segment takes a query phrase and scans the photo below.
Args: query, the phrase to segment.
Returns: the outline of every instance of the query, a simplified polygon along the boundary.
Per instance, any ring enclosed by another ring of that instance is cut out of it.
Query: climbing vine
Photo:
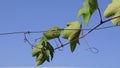
[[[82,22],[77,20],[78,21],[69,22],[66,24],[66,28],[63,28],[56,26],[53,27],[48,30],[44,31],[34,31],[18,32],[4,33],[0,33],[0,35],[17,34],[24,33],[24,37],[26,37],[23,39],[31,45],[32,49],[32,56],[35,57],[36,57],[36,66],[38,66],[42,64],[46,61],[50,62],[54,58],[54,54],[56,49],[59,49],[67,45],[68,44],[70,45],[70,49],[72,53],[75,51],[77,45],[80,45],[80,39],[84,38],[90,33],[95,30],[99,30],[108,28],[120,26],[120,0],[112,0],[112,3],[108,5],[108,6],[104,12],[104,15],[103,16],[106,18],[113,17],[111,18],[106,20],[102,20],[102,16],[98,3],[98,1],[96,0],[85,0],[85,1],[82,6],[78,12],[77,16],[76,17],[77,19],[81,17],[83,18],[84,24],[80,23]],[[95,27],[94,27],[90,29],[84,29],[83,30],[82,25],[88,26],[89,24],[89,20],[90,20],[92,15],[93,15],[96,10],[97,12],[97,9],[100,17],[99,25],[98,23]],[[43,34],[42,38],[40,38],[38,43],[36,44],[31,44],[32,43],[28,40],[26,35],[32,33],[43,33]],[[57,38],[61,45],[55,48],[49,41],[54,39]],[[102,27],[104,28],[99,28],[99,26],[104,25],[102,24],[109,22],[107,21],[112,21],[113,25],[114,26]],[[60,37],[69,41],[70,42],[64,43],[62,43]],[[84,30],[88,30],[87,32],[83,34],[82,31]]]

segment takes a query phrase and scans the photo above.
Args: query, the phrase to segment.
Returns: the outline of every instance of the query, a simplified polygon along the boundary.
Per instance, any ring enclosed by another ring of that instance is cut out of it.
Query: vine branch
[[[70,42],[74,42],[85,37],[93,31],[95,30],[105,29],[110,27],[98,28],[99,26],[103,25],[104,23],[107,23],[109,21],[113,20],[113,19],[120,18],[120,16],[114,17],[104,21],[102,21],[102,23],[101,23],[101,20],[100,23],[91,29],[88,32],[83,35],[82,36],[64,44],[61,46],[55,48],[55,50],[59,49],[59,48],[66,46],[67,44],[69,44]],[[98,29],[97,28],[98,28]]]

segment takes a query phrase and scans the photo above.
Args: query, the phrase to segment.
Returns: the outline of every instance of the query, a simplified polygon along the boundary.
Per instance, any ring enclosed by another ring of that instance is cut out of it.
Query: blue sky
[[[0,33],[10,32],[19,31],[41,31],[46,30],[56,25],[57,25],[62,28],[65,28],[67,23],[76,20],[76,16],[84,0],[0,0]],[[83,39],[80,40],[81,45],[77,47],[74,53],[71,53],[69,47],[69,45],[64,47],[63,50],[63,51],[56,50],[55,55],[53,61],[49,63],[47,62],[40,66],[43,67],[54,67],[58,66],[63,67],[83,67],[102,68],[119,68],[120,66],[120,53],[119,55],[120,49],[120,44],[119,40],[120,40],[119,36],[120,34],[119,27],[114,28],[106,29],[104,30],[94,31],[86,37],[87,41],[89,42],[90,46],[95,47],[100,50],[98,54],[94,54],[89,51],[86,51],[87,47],[88,49],[87,45]],[[19,66],[22,67],[24,66],[31,67],[29,66],[34,67],[35,65],[35,59],[31,54],[32,50],[30,46],[26,43],[24,43],[24,35],[22,34],[15,34],[13,35],[0,35],[0,67],[15,67]],[[85,28],[89,28],[93,27],[99,23],[99,16],[97,11],[93,14],[92,18],[88,27],[82,26]],[[99,6],[103,14],[104,11],[107,6],[111,1],[112,0],[107,0],[101,1],[103,0],[98,0]],[[34,43],[34,39],[39,38],[43,35],[41,34],[30,34],[29,38],[32,43]],[[111,23],[111,22],[109,22],[105,24],[100,27],[109,26],[113,25]],[[53,41],[52,43],[55,48],[56,46],[54,42]],[[67,42],[66,40],[62,40],[63,43]],[[78,20],[83,23],[83,20],[81,19]],[[107,19],[102,18],[105,20]]]

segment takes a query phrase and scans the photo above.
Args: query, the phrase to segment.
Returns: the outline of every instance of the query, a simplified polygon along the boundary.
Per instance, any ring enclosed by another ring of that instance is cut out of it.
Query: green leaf
[[[58,26],[55,26],[49,30],[45,32],[44,31],[44,35],[48,40],[56,38],[60,36],[61,30]]]
[[[81,16],[83,16],[84,22],[86,26],[89,24],[89,21],[92,15],[96,10],[98,7],[98,5],[97,0],[86,0],[83,5],[81,9],[79,11],[77,17],[78,18]]]
[[[76,42],[75,44],[74,42],[70,44],[71,52],[75,52],[74,51],[76,47]]]
[[[52,59],[54,54],[52,53],[54,53],[54,49],[51,44],[47,41],[45,37],[43,37],[38,44],[39,45],[35,45],[37,46],[33,49],[35,50],[39,50],[36,48],[41,47],[43,47],[39,49],[42,49],[38,51],[37,54],[33,55],[36,56],[36,65],[38,66],[42,64],[46,61],[50,62]],[[44,50],[43,48],[44,46]]]
[[[108,5],[108,6],[104,12],[104,17],[106,17],[107,18],[112,16],[116,14],[115,13],[119,10],[120,10],[120,0],[112,0],[112,3]]]
[[[82,25],[80,22],[76,21],[74,22],[70,22],[67,24],[67,28],[64,29],[61,34],[62,34],[62,37],[69,40],[70,42],[71,52],[73,52],[75,50],[77,42],[79,45],[79,40],[78,39],[81,31]],[[73,45],[73,43],[74,43],[74,44]]]
[[[32,52],[32,56],[36,57],[36,66],[38,66],[42,64],[46,61],[50,62],[50,58],[52,61],[53,57],[54,53],[53,55],[54,51],[54,49],[50,43],[48,41],[47,37],[43,36],[36,46],[35,47]]]
[[[33,57],[40,53],[41,49],[37,48],[34,48],[32,51],[32,55]]]
[[[104,13],[104,17],[108,18],[109,17],[114,16],[115,17],[120,16],[120,0],[112,0],[112,2],[113,3],[109,4]],[[115,18],[117,19],[113,19],[112,22],[114,25],[119,26],[120,26],[120,18]]]
[[[44,63],[46,59],[47,60],[48,59],[44,57],[47,57],[45,55],[47,54],[42,53],[46,50],[44,49],[46,45],[46,42],[49,41],[45,38],[47,37],[42,37],[42,38],[35,47],[32,52],[32,56],[36,57],[36,66],[38,66]]]
[[[78,39],[80,32],[80,31],[72,35],[76,35],[71,38],[74,38],[76,40],[73,42],[72,43],[73,39],[70,43],[71,53],[72,51],[73,53],[76,47],[77,42],[79,44],[80,44]]]
[[[120,18],[115,18],[117,19],[113,19],[112,22],[114,25],[119,26],[120,26]],[[115,17],[120,16],[120,10],[113,16]]]
[[[51,61],[53,59],[54,55],[54,49],[50,43],[48,41],[47,44],[46,48],[49,49],[50,53]]]
[[[39,57],[39,61],[37,57],[36,66],[42,65],[45,61],[46,59],[45,60],[44,55],[42,57],[41,53],[38,57]]]
[[[32,51],[32,55],[33,57],[37,55],[37,54],[41,52],[41,48],[45,47],[44,46],[43,42],[44,43],[46,41],[47,41],[45,37],[42,37],[42,38]]]
[[[80,22],[76,21],[72,22],[70,22],[67,24],[67,28],[65,28],[61,33],[63,38],[68,39],[70,41],[74,39],[75,36],[76,38],[76,33],[78,37],[79,36],[82,26],[82,24]]]
[[[36,66],[42,65],[45,61],[46,60],[45,56],[43,52],[40,53],[40,54],[36,56]]]
[[[44,54],[42,53],[40,54],[36,57],[36,60],[39,61],[43,58]]]
[[[40,45],[44,45],[44,42],[48,41],[46,37],[41,37],[43,38],[39,41],[38,45],[39,43],[38,47]]]
[[[44,54],[47,61],[50,62],[49,56],[50,54],[50,50],[45,50],[45,53]]]

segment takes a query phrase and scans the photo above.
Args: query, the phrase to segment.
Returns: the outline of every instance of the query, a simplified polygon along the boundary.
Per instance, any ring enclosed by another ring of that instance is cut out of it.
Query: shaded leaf
[[[75,52],[74,51],[76,47],[76,43],[72,42],[74,43],[70,43],[71,52]]]
[[[77,42],[79,44],[80,44],[79,41],[78,36],[79,38],[80,31],[74,34],[76,36],[71,37],[75,39],[75,42],[73,39],[70,43],[71,52],[75,52],[74,51],[76,47]]]
[[[43,58],[44,54],[42,53],[40,54],[36,57],[36,60],[39,61]]]
[[[50,53],[51,61],[53,59],[54,55],[54,49],[50,43],[48,41],[47,44],[46,48],[49,49]]]
[[[86,26],[87,26],[92,15],[98,7],[98,5],[97,0],[86,0],[83,5],[81,9],[79,11],[77,17],[78,18],[81,16],[83,16],[83,19]]]
[[[60,36],[61,30],[58,26],[55,26],[49,30],[45,32],[44,31],[44,35],[48,40],[56,38]]]

